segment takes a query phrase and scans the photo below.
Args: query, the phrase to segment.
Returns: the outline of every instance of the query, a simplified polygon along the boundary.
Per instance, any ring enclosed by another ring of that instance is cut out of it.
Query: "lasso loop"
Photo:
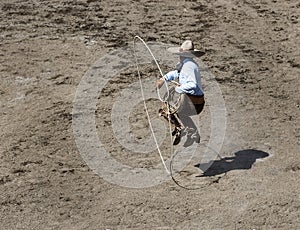
[[[135,59],[135,62],[137,69],[140,85],[143,102],[149,125],[151,132],[157,148],[160,158],[164,167],[166,171],[169,175],[171,174],[169,170],[166,165],[161,152],[158,142],[154,133],[154,132],[150,118],[150,117],[146,103],[143,87],[141,75],[140,73],[138,61],[135,49],[135,40],[138,39],[140,40],[147,49],[154,61],[160,73],[161,77],[163,77],[164,76],[160,67],[155,57],[150,49],[143,39],[138,36],[135,36],[134,39],[133,47]],[[159,89],[157,89],[157,92],[159,100],[164,103],[168,101],[169,95],[169,91],[168,86],[169,85],[165,84],[168,94],[166,98],[167,98],[167,101],[165,101],[161,98],[159,93]],[[169,129],[171,140],[171,152],[173,153],[172,137],[171,122],[169,117]],[[168,105],[168,113],[170,112],[169,109]]]

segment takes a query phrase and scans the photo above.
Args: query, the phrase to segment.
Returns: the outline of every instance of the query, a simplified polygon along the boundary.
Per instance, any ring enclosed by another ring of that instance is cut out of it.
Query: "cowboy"
[[[179,80],[179,84],[175,87],[175,91],[180,94],[180,98],[179,105],[177,112],[180,122],[177,121],[175,115],[169,114],[169,118],[175,126],[175,128],[172,134],[175,138],[173,144],[174,145],[178,145],[181,139],[182,132],[184,129],[187,135],[187,139],[184,146],[188,146],[195,142],[198,143],[200,142],[200,136],[195,125],[192,120],[190,116],[196,115],[201,113],[204,107],[205,102],[204,98],[204,94],[201,82],[201,77],[199,67],[193,58],[202,56],[205,53],[201,51],[194,48],[194,43],[190,40],[185,40],[180,47],[172,47],[168,48],[168,52],[179,55],[180,62],[176,65],[176,70],[170,71],[156,82],[156,87],[161,88],[165,81],[173,81],[177,79]],[[168,111],[160,111],[160,114],[166,114]]]

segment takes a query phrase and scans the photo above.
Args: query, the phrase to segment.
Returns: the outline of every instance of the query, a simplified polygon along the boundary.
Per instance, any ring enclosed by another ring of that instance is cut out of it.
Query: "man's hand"
[[[155,84],[156,88],[160,89],[163,85],[165,81],[165,79],[164,78],[160,78],[160,79],[156,81],[156,86]]]

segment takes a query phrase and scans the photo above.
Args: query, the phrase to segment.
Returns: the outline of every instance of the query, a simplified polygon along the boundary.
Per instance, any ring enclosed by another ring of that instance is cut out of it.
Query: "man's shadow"
[[[242,150],[235,153],[235,156],[222,158],[219,160],[211,161],[207,163],[201,164],[201,163],[194,166],[204,170],[203,174],[198,176],[199,177],[206,177],[219,175],[234,170],[243,170],[250,169],[257,159],[260,159],[265,158],[269,156],[269,154],[263,151],[252,149],[248,149],[246,150]]]

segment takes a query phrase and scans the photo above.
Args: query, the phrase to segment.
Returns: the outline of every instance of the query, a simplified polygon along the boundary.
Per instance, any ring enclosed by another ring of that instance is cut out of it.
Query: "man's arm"
[[[177,70],[173,70],[175,71],[171,71],[167,73],[164,77],[167,81],[172,81],[178,78],[179,76],[179,74]]]
[[[195,82],[189,81],[191,82],[187,82],[181,85],[176,87],[175,89],[177,93],[181,94],[183,93],[187,93],[194,94],[195,92],[195,88],[196,90],[197,86]]]
[[[172,81],[178,78],[179,76],[179,74],[177,70],[173,70],[175,71],[171,71],[169,72],[163,77],[158,80],[157,80],[156,84],[156,88],[161,88],[165,81]]]

